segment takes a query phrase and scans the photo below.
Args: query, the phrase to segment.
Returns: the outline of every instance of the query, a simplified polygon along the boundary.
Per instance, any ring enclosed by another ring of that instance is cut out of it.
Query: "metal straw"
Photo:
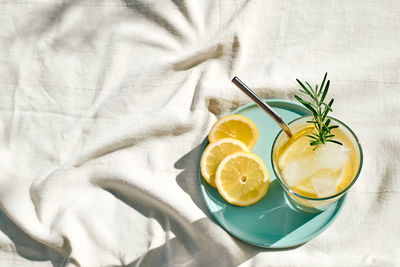
[[[292,136],[292,133],[290,129],[279,114],[278,114],[266,103],[259,97],[247,86],[237,77],[235,76],[232,80],[233,83],[237,86],[245,93],[261,108],[269,115],[273,118],[286,134],[290,137]]]

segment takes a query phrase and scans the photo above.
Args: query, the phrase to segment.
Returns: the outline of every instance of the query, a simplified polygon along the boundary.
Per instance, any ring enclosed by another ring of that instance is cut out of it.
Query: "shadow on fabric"
[[[167,241],[167,243],[159,247],[149,250],[142,256],[127,265],[120,265],[129,267],[140,266],[161,266],[218,266],[222,267],[227,266],[237,266],[245,262],[261,252],[275,252],[295,249],[302,246],[302,245],[286,249],[270,249],[253,246],[243,242],[227,234],[223,229],[207,218],[202,218],[190,224],[190,227],[195,230],[198,234],[196,239],[191,240],[191,244],[183,244],[178,236]]]
[[[182,229],[177,229],[178,231],[171,229],[175,236],[159,247],[150,250],[126,266],[151,266],[156,263],[163,263],[158,266],[173,266],[177,265],[186,266],[236,266],[245,262],[256,255],[260,252],[274,252],[294,249],[303,245],[285,249],[271,249],[256,247],[241,241],[232,236],[216,223],[205,203],[202,195],[198,178],[199,173],[198,166],[200,154],[207,140],[205,140],[196,146],[189,152],[182,156],[179,160],[175,162],[174,168],[184,170],[175,178],[178,184],[191,198],[193,202],[198,208],[202,210],[207,217],[194,221],[186,226],[186,233],[182,233]]]
[[[163,245],[149,250],[140,257],[128,264],[123,266],[152,266],[156,264],[159,266],[173,266],[177,265],[188,266],[236,266],[243,263],[253,257],[260,252],[274,252],[286,250],[291,250],[300,247],[301,245],[285,249],[271,249],[256,247],[241,241],[233,237],[217,224],[206,206],[200,191],[200,185],[198,179],[198,166],[199,156],[206,141],[205,140],[179,159],[174,165],[175,168],[184,170],[176,177],[177,183],[185,192],[189,194],[192,200],[207,216],[191,223],[185,223],[177,221],[169,223],[170,229],[175,235]],[[149,216],[149,210],[138,207],[138,202],[134,203],[114,191],[112,193],[117,197],[146,216]],[[165,219],[162,214],[158,213],[152,213],[152,217],[159,221],[160,225],[165,225]]]
[[[6,235],[13,243],[15,247],[17,253],[24,258],[33,261],[49,261],[55,266],[64,266],[70,252],[70,248],[65,248],[66,251],[65,254],[55,249],[49,247],[35,240],[23,231],[16,225],[10,220],[4,212],[0,210],[0,231]]]
[[[203,148],[207,140],[204,140],[193,149],[189,152],[183,156],[174,164],[174,168],[182,170],[182,171],[176,178],[177,184],[181,187],[183,191],[187,193],[198,208],[202,210],[204,214],[206,214],[208,218],[213,218],[205,203],[202,196],[201,191],[200,185],[198,181],[199,166],[199,158]]]

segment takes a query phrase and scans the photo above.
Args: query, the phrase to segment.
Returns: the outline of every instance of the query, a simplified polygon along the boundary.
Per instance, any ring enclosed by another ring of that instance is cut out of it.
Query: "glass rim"
[[[271,163],[273,171],[279,182],[284,189],[292,194],[297,197],[308,200],[315,201],[321,201],[333,199],[347,192],[357,180],[360,174],[362,168],[363,162],[363,151],[360,143],[358,138],[355,134],[351,129],[351,128],[341,121],[333,117],[328,116],[326,117],[337,122],[345,127],[350,133],[354,138],[357,144],[360,153],[360,157],[359,168],[352,181],[349,185],[337,193],[326,197],[318,198],[307,197],[300,194],[291,189],[281,178],[279,172],[276,170],[274,162],[274,148],[278,139],[278,137],[282,134],[283,130],[281,129],[276,136],[273,142],[271,150]],[[309,117],[312,117],[312,115],[304,115],[289,122],[288,125],[292,124],[299,120]]]

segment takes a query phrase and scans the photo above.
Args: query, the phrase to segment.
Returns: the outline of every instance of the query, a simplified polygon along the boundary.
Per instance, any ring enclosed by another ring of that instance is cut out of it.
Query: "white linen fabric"
[[[325,266],[400,266],[400,260],[400,122],[400,4],[394,0],[381,1],[341,0],[318,1],[258,0],[180,1],[16,0],[0,1],[0,266]],[[327,70],[331,81],[330,97],[335,99],[333,115],[351,126],[361,141],[364,151],[363,170],[337,220],[321,235],[301,246],[286,250],[273,250],[254,247],[232,237],[217,224],[206,207],[200,192],[197,166],[202,142],[215,121],[250,100],[229,81],[236,74],[262,97],[294,100],[293,95],[298,89],[296,78],[318,84]]]

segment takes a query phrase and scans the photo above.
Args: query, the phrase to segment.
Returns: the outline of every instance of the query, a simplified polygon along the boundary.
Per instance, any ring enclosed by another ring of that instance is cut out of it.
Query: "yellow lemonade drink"
[[[361,155],[361,148],[355,135],[348,127],[341,122],[332,118],[332,124],[341,126],[331,130],[335,137],[342,145],[330,142],[316,146],[311,146],[309,135],[316,131],[315,126],[306,122],[311,120],[311,117],[302,117],[289,124],[294,136],[288,138],[286,134],[282,132],[277,137],[273,146],[272,157],[273,168],[279,180],[288,194],[295,202],[296,206],[305,210],[309,209],[318,211],[325,209],[343,195],[356,179],[360,171],[362,162]]]

